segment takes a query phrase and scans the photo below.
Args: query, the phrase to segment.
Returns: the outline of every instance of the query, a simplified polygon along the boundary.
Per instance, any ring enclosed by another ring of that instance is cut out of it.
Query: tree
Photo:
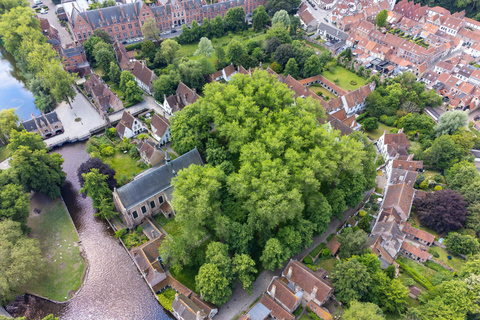
[[[468,161],[462,161],[455,164],[451,167],[445,172],[445,178],[449,187],[453,190],[460,190],[465,186],[469,186],[472,182],[480,177],[479,173],[474,164]]]
[[[191,23],[190,28],[191,33],[191,37],[192,41],[197,41],[200,39],[201,35],[201,31],[200,26],[199,26],[197,21],[195,20],[194,19]]]
[[[283,24],[284,27],[287,28],[290,26],[290,19],[288,14],[287,11],[283,10],[282,10],[275,12],[275,13],[272,19],[272,25],[279,23]]]
[[[376,21],[376,25],[379,27],[384,27],[386,23],[388,15],[388,11],[386,10],[381,10],[377,15]]]
[[[300,0],[268,0],[266,6],[266,8],[271,15],[276,12],[281,10],[285,10],[290,13],[293,14],[296,10],[300,4]]]
[[[60,155],[56,153],[48,154],[45,149],[39,150],[32,150],[24,146],[20,146],[16,152],[14,153],[10,162],[11,167],[15,171],[19,181],[27,191],[34,191],[42,193],[52,198],[60,196],[62,186],[66,177],[61,166],[63,160]]]
[[[364,120],[363,123],[362,123],[365,130],[370,131],[378,129],[379,125],[378,120],[376,117],[369,117]]]
[[[168,63],[172,62],[176,56],[177,52],[179,51],[181,47],[175,40],[171,39],[167,39],[162,42],[160,51],[162,55]]]
[[[97,37],[90,35],[87,40],[83,43],[83,48],[84,46],[86,56],[88,61],[93,61],[94,57],[93,52],[95,45],[101,42],[104,42],[101,37]]]
[[[179,79],[174,78],[170,75],[162,75],[156,80],[155,80],[153,84],[154,88],[153,87],[154,98],[159,101],[163,102],[165,96],[167,97],[175,93],[178,86]]]
[[[125,100],[129,102],[134,104],[143,100],[143,92],[140,88],[135,81],[130,80],[126,83],[125,88]]]
[[[226,55],[227,60],[232,61],[230,62],[236,63],[236,60],[243,55],[247,54],[247,52],[244,44],[235,39],[232,39],[227,46]]]
[[[202,24],[200,28],[201,28],[201,33],[204,37],[209,38],[213,37],[212,36],[212,33],[210,20],[206,17],[203,20]]]
[[[205,75],[215,72],[213,65],[206,57],[202,57],[197,60],[187,60],[181,63],[178,68],[182,82],[189,87],[201,91],[205,83]]]
[[[480,249],[479,244],[476,238],[469,235],[463,235],[455,232],[451,232],[446,239],[445,244],[448,250],[456,255],[461,254],[465,255],[478,253]]]
[[[466,209],[466,203],[460,194],[448,189],[434,192],[435,193],[427,193],[425,199],[416,199],[415,204],[417,211],[418,217],[422,224],[423,225],[439,233],[445,233],[462,228],[464,226],[467,212]]]
[[[122,72],[116,62],[112,61],[110,64],[109,71],[109,77],[111,81],[118,85],[120,83],[120,79],[121,73]]]
[[[299,17],[295,16],[292,16],[290,19],[290,25],[289,32],[290,30],[290,35],[295,36],[297,35],[297,29],[301,27],[301,23]]]
[[[366,241],[366,233],[362,230],[353,231],[353,228],[346,228],[341,235],[338,236],[338,240],[341,244],[338,255],[341,259],[345,259],[350,257],[353,255],[358,255],[362,253],[362,248]]]
[[[20,46],[25,33],[33,33],[37,32],[40,33],[40,20],[33,18],[36,14],[28,7],[18,6],[3,14],[0,24],[0,33],[2,36],[2,41],[6,49],[9,53],[14,54]]]
[[[284,74],[286,75],[290,75],[295,78],[298,78],[299,74],[299,70],[298,65],[295,59],[296,58],[290,58],[288,61],[284,70]]]
[[[17,294],[21,293],[20,288],[29,282],[35,280],[43,266],[41,259],[41,253],[38,240],[33,238],[29,238],[23,235],[20,227],[20,223],[9,220],[0,221],[0,295],[3,300],[10,300]]]
[[[27,220],[28,216],[30,207],[29,202],[29,195],[23,192],[21,185],[11,184],[6,185],[2,185],[0,189],[0,221],[9,219],[21,223],[22,229],[26,230]]]
[[[85,182],[83,174],[89,173],[92,169],[98,169],[99,173],[108,177],[106,182],[110,190],[113,191],[117,184],[117,180],[115,178],[116,173],[114,169],[110,168],[107,164],[103,163],[101,159],[94,157],[95,158],[90,158],[85,162],[80,165],[77,170],[77,175],[80,184],[83,188]]]
[[[218,38],[224,35],[225,33],[225,29],[224,20],[221,15],[217,15],[214,19],[211,20],[211,26],[212,32],[215,38]]]
[[[156,24],[156,20],[152,17],[148,17],[145,21],[141,28],[143,36],[145,37],[145,39],[154,41],[158,41],[161,39],[160,35],[160,31]]]
[[[148,40],[144,41],[143,40],[141,47],[141,52],[144,58],[148,59],[148,61],[153,62],[156,54],[156,49],[155,45],[152,41]]]
[[[335,290],[335,294],[337,299],[348,305],[353,301],[363,299],[368,293],[368,288],[371,282],[371,278],[365,266],[356,259],[354,258],[348,261],[341,261],[335,265],[330,277],[333,283]]]
[[[258,31],[264,28],[264,25],[268,22],[269,18],[264,6],[263,5],[259,5],[258,7],[254,9],[252,17],[252,24],[254,29]]]
[[[293,57],[293,51],[290,44],[281,44],[276,50],[274,54],[274,58],[276,62],[283,66],[287,63],[289,59]]]
[[[274,238],[270,238],[266,243],[266,244],[261,257],[260,256],[260,260],[265,268],[273,271],[277,268],[281,268],[286,260],[290,255],[290,253],[281,243],[278,239]]]
[[[196,277],[196,288],[202,295],[205,300],[213,303],[220,306],[229,300],[232,292],[229,286],[229,282],[226,278],[218,269],[214,264],[206,263],[200,267],[198,274]]]
[[[250,294],[252,293],[253,285],[257,271],[255,267],[255,262],[249,255],[245,254],[236,254],[233,260],[233,272],[237,275],[238,279],[242,285],[242,288],[246,290]]]
[[[245,22],[245,12],[243,8],[244,7],[233,7],[235,8],[231,8],[226,12],[224,22],[225,20],[225,26],[227,30],[231,31],[236,32],[243,29]]]
[[[109,219],[113,218],[116,214],[113,209],[113,202],[111,196],[111,192],[106,181],[110,178],[106,175],[100,174],[99,169],[93,168],[87,173],[83,173],[82,176],[84,180],[83,186],[79,192],[91,197],[93,202],[94,207],[98,212],[95,216],[100,216],[105,219]]]
[[[264,43],[264,50],[267,55],[270,55],[275,52],[275,51],[281,44],[280,40],[278,38],[274,37],[267,39]]]
[[[98,37],[102,39],[105,43],[109,44],[113,44],[113,40],[111,36],[105,31],[102,29],[98,28],[94,30],[93,35],[94,37]]]
[[[67,72],[63,69],[62,64],[54,63],[50,64],[48,68],[44,69],[41,75],[44,78],[45,84],[51,94],[57,102],[66,101],[71,107],[70,100],[76,96],[76,92],[72,87],[75,81],[75,75]]]
[[[417,113],[421,110],[420,109],[415,102],[411,101],[406,101],[401,105],[400,110],[404,111],[408,113]]]
[[[287,28],[281,23],[279,23],[272,25],[272,26],[267,32],[266,40],[267,38],[267,40],[274,37],[278,38],[282,44],[289,43],[293,42],[292,41]]]
[[[468,116],[467,112],[455,110],[457,111],[447,112],[443,113],[440,117],[437,125],[435,129],[437,136],[438,137],[442,135],[452,135],[458,129],[467,125],[468,120]]]
[[[2,15],[14,8],[19,6],[23,7],[27,7],[29,6],[29,2],[24,0],[19,1],[13,0],[1,0],[0,3],[0,15]]]
[[[19,123],[19,119],[15,112],[15,109],[11,108],[12,109],[4,109],[0,111],[0,141],[4,143],[2,144],[7,144],[9,140],[11,131],[13,130],[17,130],[19,128],[18,123]]]
[[[120,90],[124,91],[125,93],[127,83],[131,81],[135,81],[135,77],[132,75],[130,71],[126,70],[123,70],[120,77],[120,82],[119,86]]]
[[[322,67],[319,59],[317,55],[313,53],[306,61],[304,67],[304,77],[306,78],[318,75],[322,72]]]
[[[442,135],[435,139],[430,148],[426,149],[424,153],[424,158],[426,162],[435,167],[441,169],[447,169],[457,162],[463,159],[463,153],[461,148],[455,144],[452,136],[446,135]]]
[[[108,74],[109,70],[110,64],[115,61],[115,55],[113,49],[111,45],[104,42],[98,42],[94,47],[93,52],[93,56],[94,56],[98,66],[101,67],[105,74]]]
[[[225,52],[223,48],[224,47],[219,46],[215,48],[215,52],[218,60],[221,64],[224,61],[225,57]]]
[[[376,304],[372,303],[363,303],[356,301],[352,301],[348,309],[346,309],[341,319],[348,320],[385,320],[385,319],[381,310]]]
[[[19,149],[21,145],[22,146],[26,147],[33,151],[36,150],[44,150],[46,147],[40,135],[32,132],[28,132],[24,130],[22,131],[12,131],[11,134],[10,141],[7,147],[10,152],[13,153]]]
[[[212,54],[214,50],[211,42],[208,38],[204,37],[203,36],[200,40],[198,47],[199,48],[195,51],[194,56],[203,55],[208,58],[211,58]]]

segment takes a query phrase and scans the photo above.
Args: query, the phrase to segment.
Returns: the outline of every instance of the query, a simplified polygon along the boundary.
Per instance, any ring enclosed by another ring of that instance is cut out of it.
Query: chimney
[[[152,239],[155,239],[155,230],[151,230]]]
[[[179,295],[178,293],[175,293],[175,301],[178,301]]]
[[[271,291],[270,294],[273,300],[274,298],[275,300],[276,289],[276,285],[272,285]]]
[[[201,314],[200,311],[197,311],[196,318],[196,320],[202,320]]]
[[[166,163],[169,163],[171,160],[171,158],[168,152],[168,149],[166,149],[165,154],[166,152],[165,159]]]
[[[291,267],[289,267],[287,275],[287,278],[290,279],[292,275],[293,271],[293,268]]]
[[[312,291],[311,295],[313,299],[316,297],[316,294],[318,290],[317,286],[314,286],[312,290]]]

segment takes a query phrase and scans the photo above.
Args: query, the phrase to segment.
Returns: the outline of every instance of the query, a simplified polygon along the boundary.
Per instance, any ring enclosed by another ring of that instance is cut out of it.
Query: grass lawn
[[[327,271],[330,272],[333,270],[335,262],[337,261],[337,259],[333,257],[328,259],[322,260],[317,264],[317,266],[323,268]]]
[[[326,71],[321,74],[330,81],[334,82],[334,79],[338,79],[339,81],[337,85],[347,91],[350,90],[354,90],[361,86],[365,86],[365,79],[360,77],[346,69],[340,66],[336,66],[333,72]],[[349,84],[351,81],[355,81],[356,85]]]
[[[98,67],[94,68],[94,73],[99,76],[104,76],[104,72],[102,68]]]
[[[379,122],[379,128],[383,129],[387,131],[387,133],[391,133],[392,128],[393,129],[397,129],[396,127],[388,126],[384,124]]]
[[[173,277],[181,283],[186,286],[193,291],[196,292],[195,278],[198,273],[198,269],[196,268],[188,267],[184,266],[181,270],[178,270],[176,266],[173,266],[168,269]]]
[[[9,153],[7,149],[7,146],[2,146],[4,147],[0,147],[0,162],[1,162],[8,158],[9,157]]]
[[[380,128],[373,130],[362,130],[368,135],[370,139],[374,140],[378,140],[384,133],[384,130]]]
[[[312,320],[306,315],[304,314],[303,313],[299,319],[300,320]]]
[[[315,93],[320,92],[324,95],[323,96],[327,97],[327,96],[331,98],[332,99],[336,98],[336,96],[326,89],[322,87],[310,86],[309,89]]]
[[[425,170],[424,174],[427,180],[429,178],[433,180],[433,178],[435,174],[439,174],[441,172],[434,170]]]
[[[432,277],[438,272],[434,270],[413,261],[409,259],[403,257],[399,257],[398,259],[409,267],[416,271],[419,274],[423,276],[429,280],[431,282]]]
[[[80,287],[85,269],[85,264],[78,247],[74,246],[74,243],[79,241],[78,237],[68,213],[65,207],[60,199],[52,200],[39,194],[35,194],[30,203],[31,208],[30,215],[28,219],[28,225],[31,229],[29,236],[39,239],[43,260],[46,264],[40,274],[38,280],[30,283],[24,288],[26,291],[31,292],[56,301],[65,301]],[[41,210],[40,214],[33,212],[34,208]]]
[[[162,214],[159,214],[155,216],[155,220],[168,234],[174,238],[175,237],[181,234],[181,227],[174,218],[168,219]]]
[[[133,159],[130,155],[121,153],[118,151],[111,157],[107,157],[101,156],[101,160],[112,168],[116,171],[115,177],[118,181],[123,174],[129,179],[143,171],[144,170],[137,165],[138,160]]]
[[[119,89],[118,85],[112,83],[112,85],[110,85],[110,87],[111,91],[115,93],[122,101],[123,103],[124,101],[124,92],[120,90],[120,87]]]
[[[433,246],[429,249],[436,252],[440,255],[439,259],[434,257],[434,259],[440,262],[444,263],[448,266],[458,271],[461,269],[465,262],[465,260],[448,253],[445,249],[435,246]],[[452,259],[450,261],[448,258],[449,254],[450,255]]]

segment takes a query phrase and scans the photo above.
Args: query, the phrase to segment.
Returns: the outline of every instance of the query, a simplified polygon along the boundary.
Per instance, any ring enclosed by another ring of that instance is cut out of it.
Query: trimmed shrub
[[[426,289],[429,291],[433,290],[434,288],[433,284],[426,278],[419,274],[413,269],[409,267],[404,263],[398,260],[396,261],[399,265],[401,269],[402,269],[412,278]]]
[[[170,288],[168,288],[157,295],[158,298],[161,305],[167,310],[173,313],[172,304],[175,298],[175,294],[176,292],[174,289]]]
[[[362,217],[363,217],[367,214],[366,213],[364,210],[360,210],[359,212],[359,216]]]
[[[138,42],[140,43],[130,44],[125,46],[125,48],[127,51],[138,50],[136,49],[141,49],[142,43],[143,42]]]
[[[331,251],[327,248],[324,248],[321,255],[322,255],[323,258],[328,258],[332,256],[332,255]]]
[[[384,123],[386,124],[384,125],[390,126],[394,126],[395,122],[396,121],[395,116],[389,116],[391,117],[387,117],[387,118]]]
[[[331,240],[335,235],[336,234],[331,233],[333,234],[331,234],[326,238],[327,242]]]
[[[410,286],[415,285],[415,281],[411,278],[405,278],[403,282],[404,285],[406,286]]]
[[[313,260],[311,256],[309,255],[307,255],[303,260],[304,263],[308,265],[308,264],[312,264],[313,262]]]
[[[442,186],[438,185],[434,187],[435,192],[436,191],[439,191],[443,189]]]
[[[325,243],[321,243],[311,251],[309,255],[312,257],[316,257],[326,246],[326,244]]]

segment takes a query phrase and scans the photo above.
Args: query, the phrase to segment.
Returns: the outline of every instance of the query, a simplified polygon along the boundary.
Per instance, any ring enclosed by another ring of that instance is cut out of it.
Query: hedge
[[[311,257],[316,257],[323,249],[323,247],[324,249],[326,245],[325,243],[321,243],[311,251],[310,254]]]
[[[312,256],[311,258],[308,254],[303,260],[304,263],[308,265],[308,264],[312,264],[313,262]]]
[[[328,242],[336,235],[332,233],[332,234],[329,235],[326,239],[327,243]]]
[[[161,305],[166,309],[171,312],[173,312],[172,305],[173,302],[175,298],[175,294],[176,292],[174,289],[170,288],[167,289],[157,295],[158,298]]]
[[[130,44],[125,46],[125,48],[127,51],[138,50],[136,49],[141,49],[142,43],[143,42],[138,42],[140,43]]]
[[[434,288],[433,284],[426,278],[423,276],[419,274],[413,269],[409,267],[405,264],[404,263],[397,260],[398,265],[399,263],[400,268],[404,270],[407,274],[426,289],[429,291],[433,290]]]

